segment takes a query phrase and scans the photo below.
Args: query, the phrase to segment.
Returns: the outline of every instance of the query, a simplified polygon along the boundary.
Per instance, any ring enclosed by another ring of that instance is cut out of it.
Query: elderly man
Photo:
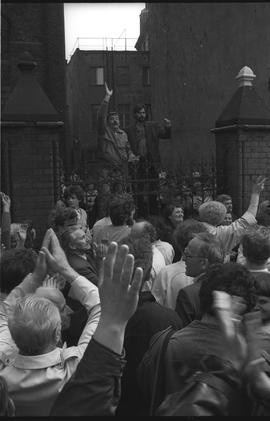
[[[225,261],[229,260],[229,253],[240,241],[242,236],[246,231],[249,226],[256,224],[256,216],[258,208],[260,194],[263,189],[266,178],[260,176],[253,179],[250,201],[247,211],[238,219],[228,226],[221,225],[227,212],[227,210],[224,204],[216,201],[209,201],[202,204],[199,208],[199,220],[203,222],[209,232],[217,237],[221,243],[225,251]]]
[[[48,415],[55,399],[65,384],[75,371],[96,328],[100,317],[100,301],[97,287],[73,270],[69,264],[56,236],[50,228],[46,233],[34,272],[26,277],[22,283],[11,292],[5,301],[5,308],[0,311],[0,374],[7,382],[9,392],[15,404],[17,416],[27,416]],[[58,309],[52,301],[34,294],[37,288],[41,286],[47,271],[47,266],[50,271],[59,273],[71,284],[70,295],[79,301],[85,306],[88,312],[88,320],[76,347],[62,348],[58,346],[61,336],[61,317]]]
[[[61,237],[61,244],[66,254],[69,263],[73,269],[81,275],[85,277],[95,285],[99,284],[98,283],[98,269],[97,264],[91,244],[89,240],[89,236],[87,236],[84,230],[78,225],[68,227],[62,234]]]

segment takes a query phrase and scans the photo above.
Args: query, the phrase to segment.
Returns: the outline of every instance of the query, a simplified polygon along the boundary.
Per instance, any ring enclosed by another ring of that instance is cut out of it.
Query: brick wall
[[[33,220],[34,226],[37,230],[38,244],[39,246],[46,229],[49,212],[54,206],[58,194],[57,190],[58,168],[57,144],[59,140],[59,135],[57,130],[45,127],[41,128],[33,127],[15,128],[7,127],[4,134],[5,149],[8,148],[9,160],[9,166],[8,171],[10,179],[9,181],[10,189],[9,193],[12,200],[12,222],[19,222],[25,219],[29,219]]]
[[[269,169],[270,147],[270,132],[265,130],[243,130],[239,129],[231,130],[229,128],[224,131],[216,133],[216,159],[218,192],[221,193],[227,193],[231,195],[233,200],[235,212],[240,216],[247,208],[249,203],[252,183],[252,177],[255,175],[263,175],[269,178],[265,184],[265,188],[261,196],[261,200],[269,199],[270,190]]]

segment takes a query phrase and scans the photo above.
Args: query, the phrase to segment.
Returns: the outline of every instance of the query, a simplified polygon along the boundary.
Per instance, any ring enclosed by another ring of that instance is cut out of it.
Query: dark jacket
[[[138,306],[136,311],[129,321],[126,328],[125,333],[124,345],[126,353],[127,364],[124,371],[122,381],[122,393],[120,403],[117,411],[117,415],[147,415],[148,409],[144,404],[136,378],[136,370],[139,364],[148,348],[151,339],[153,335],[171,325],[176,329],[180,329],[182,325],[180,319],[174,310],[164,307],[157,303],[151,292],[141,292]]]
[[[119,401],[121,391],[120,386],[120,380],[125,363],[126,362],[123,357],[100,344],[92,338],[74,374],[59,394],[51,410],[50,416],[113,416]]]
[[[159,138],[166,139],[171,138],[171,128],[169,127],[161,126],[158,122],[154,121],[145,121],[145,132],[147,152],[148,161],[156,165],[160,164],[159,143]],[[133,124],[125,129],[128,136],[128,140],[132,150],[135,155],[139,155],[138,145],[136,135],[136,123]]]
[[[66,253],[68,261],[71,267],[77,272],[81,275],[85,277],[95,285],[97,286],[98,284],[98,273],[95,259],[91,251],[87,254],[87,260],[86,260],[78,254],[69,252]]]
[[[181,320],[184,328],[186,326],[194,320],[200,320],[202,316],[200,308],[200,301],[199,294],[201,283],[203,280],[203,275],[200,275],[200,279],[198,279],[192,284],[185,287],[180,290],[177,297],[175,311],[179,316]]]

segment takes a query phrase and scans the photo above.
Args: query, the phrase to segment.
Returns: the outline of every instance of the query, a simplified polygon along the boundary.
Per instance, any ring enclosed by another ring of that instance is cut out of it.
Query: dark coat
[[[161,126],[158,122],[154,121],[145,121],[145,127],[146,145],[148,153],[148,161],[156,166],[160,164],[159,143],[159,138],[166,139],[171,138],[171,128],[169,127]],[[137,141],[136,134],[136,122],[134,124],[124,129],[128,136],[128,140],[132,151],[135,155],[139,154]]]
[[[69,252],[67,252],[67,258],[70,265],[75,271],[79,274],[83,276],[93,283],[93,284],[97,286],[98,284],[98,273],[96,263],[91,251],[87,254],[87,260],[84,259],[84,258],[77,254]]]
[[[50,416],[110,416],[114,415],[120,396],[120,380],[125,362],[124,358],[100,344],[92,338],[88,345],[75,373],[61,391],[53,405]]]
[[[117,415],[133,414],[134,415],[147,415],[148,409],[145,407],[136,378],[136,370],[138,366],[149,346],[150,341],[153,335],[171,325],[176,329],[180,329],[182,324],[178,316],[174,310],[165,307],[158,304],[150,292],[142,292],[140,295],[139,303],[136,311],[129,321],[126,328],[125,333],[124,345],[126,353],[127,364],[122,379],[122,394],[119,406],[117,411]]]
[[[179,316],[181,320],[184,328],[186,326],[194,320],[201,320],[202,314],[200,308],[200,301],[199,294],[201,283],[203,279],[203,276],[200,276],[200,279],[195,281],[194,283],[183,288],[179,292],[177,297],[175,311]]]

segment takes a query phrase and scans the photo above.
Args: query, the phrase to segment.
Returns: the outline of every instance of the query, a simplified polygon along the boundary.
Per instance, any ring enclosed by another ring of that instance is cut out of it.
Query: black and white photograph
[[[1,133],[0,241],[0,417],[161,416],[270,416],[270,4],[266,2],[184,2],[178,1],[124,2],[20,1],[4,0],[1,4]]]

